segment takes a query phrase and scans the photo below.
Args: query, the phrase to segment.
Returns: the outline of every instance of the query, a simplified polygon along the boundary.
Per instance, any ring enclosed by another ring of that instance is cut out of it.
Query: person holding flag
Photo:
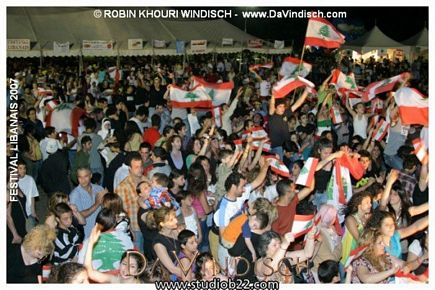
[[[285,99],[280,99],[275,102],[275,98],[273,94],[270,101],[269,110],[269,137],[271,141],[271,152],[279,155],[282,160],[284,154],[283,150],[283,146],[286,141],[290,139],[290,135],[288,125],[288,120],[292,115],[305,101],[308,95],[309,91],[307,86],[299,98],[290,108],[286,110],[285,105]]]

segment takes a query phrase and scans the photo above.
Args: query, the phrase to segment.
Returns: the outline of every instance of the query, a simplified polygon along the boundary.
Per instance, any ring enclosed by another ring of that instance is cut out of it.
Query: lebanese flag
[[[262,149],[263,152],[270,152],[271,148],[271,142],[267,141],[269,142],[264,143]],[[254,150],[258,150],[260,146],[261,141],[256,140],[258,141],[253,141],[252,144],[252,149]]]
[[[375,130],[373,133],[372,138],[380,142],[386,135],[390,126],[391,125],[387,122],[383,120],[381,120],[377,125]]]
[[[254,141],[262,140],[263,139],[268,137],[268,135],[266,131],[261,127],[254,127],[249,130],[245,130],[242,135],[242,139],[246,139],[250,133]]]
[[[78,129],[79,125],[79,121],[82,116],[87,114],[84,110],[72,104],[64,103],[65,104],[58,105],[53,111],[49,111],[46,117],[45,121],[47,126],[51,126],[56,128],[56,131],[61,132],[63,131],[71,133],[74,137],[78,137],[79,133]]]
[[[382,114],[384,107],[384,101],[379,98],[374,98],[371,102],[371,113],[376,114]]]
[[[117,84],[122,78],[122,70],[118,69],[115,65],[114,67],[111,67],[107,70],[109,71],[109,75]]]
[[[428,154],[427,149],[422,139],[418,138],[413,140],[414,153],[423,165],[426,165],[428,162]]]
[[[338,31],[330,22],[322,18],[310,18],[307,29],[306,34],[305,41],[304,45],[316,46],[320,47],[331,48],[337,48],[341,46],[345,41],[345,36]]]
[[[315,218],[314,214],[312,215],[295,215],[294,220],[292,227],[291,233],[293,233],[295,238],[297,238],[308,233],[310,231],[314,224],[314,218]]]
[[[46,105],[48,110],[49,111],[53,111],[59,104],[59,103],[56,99],[52,99],[48,101]]]
[[[343,123],[343,119],[342,116],[340,112],[337,108],[333,106],[330,110],[330,113],[333,124]]]
[[[369,127],[373,127],[378,123],[380,116],[378,115],[373,115],[371,118],[369,125]]]
[[[395,274],[394,284],[424,284],[424,282],[420,281],[420,280],[416,275],[412,274],[406,274],[401,271],[400,271]]]
[[[407,87],[404,87],[396,91],[394,98],[399,110],[399,114],[402,124],[407,125],[411,125],[415,124],[422,125],[426,127],[428,126],[428,114],[429,116],[428,107],[429,105],[428,98],[416,89]]]
[[[173,108],[212,108],[212,100],[203,87],[199,86],[194,87],[192,90],[184,90],[179,87],[174,85],[170,85],[170,90],[169,95],[171,103]]]
[[[299,76],[295,76],[297,77],[285,77],[276,83],[273,88],[272,93],[275,97],[276,99],[285,97],[287,95],[294,90],[298,88],[303,86],[306,87],[314,88],[315,86],[313,83]]]
[[[361,256],[367,248],[367,246],[361,246],[351,251],[350,254],[345,263],[344,268],[345,270],[351,263],[351,262]]]
[[[314,181],[314,177],[319,160],[316,158],[310,157],[305,163],[303,167],[300,172],[300,173],[296,181],[296,184],[306,186],[304,187],[309,187]]]
[[[45,89],[41,87],[39,87],[38,86],[37,91],[38,96],[52,96],[53,94],[52,90],[48,89]]]
[[[358,87],[355,81],[355,78],[353,73],[351,73],[347,75],[342,72],[338,69],[334,69],[330,82],[330,84],[334,85],[339,96],[344,96],[345,92],[350,90],[354,91],[358,91]]]
[[[311,72],[312,66],[312,65],[304,61],[301,62],[301,60],[297,58],[290,57],[286,57],[283,62],[280,70],[279,73],[282,76],[286,76],[288,77],[297,75],[302,77],[304,78]]]
[[[249,68],[251,70],[256,70],[260,68],[264,68],[269,69],[273,68],[273,64],[271,61],[270,63],[262,64],[251,65]]]
[[[236,139],[238,140],[234,140],[233,143],[235,144],[236,148],[236,150],[240,150],[239,151],[243,150],[243,140],[241,139]]]
[[[201,77],[193,76],[192,81],[193,79],[193,87],[195,87],[199,85],[202,85],[207,93],[211,98],[213,103],[213,106],[219,106],[222,104],[227,104],[229,101],[231,94],[231,92],[234,87],[234,83],[231,81],[232,82],[218,83],[211,83],[207,82],[203,79]]]
[[[270,156],[266,158],[268,159],[272,159],[270,166],[271,166],[271,170],[277,174],[287,178],[290,177],[289,169],[288,169],[282,161],[274,156]]]
[[[327,186],[326,190],[328,202],[334,205],[338,208],[343,206],[349,201],[352,196],[353,192],[352,191],[352,187],[349,169],[342,165],[341,158],[336,160],[334,167],[333,172]]]
[[[368,85],[364,91],[362,98],[363,102],[368,102],[372,100],[378,94],[386,92],[392,91],[397,83],[405,81],[405,80],[409,75],[410,74],[406,72],[399,75],[386,79],[379,81],[374,82]]]
[[[222,127],[222,111],[221,107],[214,107],[212,111],[213,119],[214,117],[216,127]]]

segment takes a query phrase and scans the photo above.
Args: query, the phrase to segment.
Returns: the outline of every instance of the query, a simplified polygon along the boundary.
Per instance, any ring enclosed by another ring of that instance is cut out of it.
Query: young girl
[[[215,260],[211,254],[207,252],[200,254],[196,259],[195,267],[196,269],[196,274],[195,276],[197,280],[213,281],[216,277],[217,278],[221,280],[228,280],[228,278],[220,273],[220,269],[219,264]]]
[[[115,230],[120,231],[127,234],[133,239],[132,233],[130,227],[130,222],[129,218],[125,212],[123,208],[123,204],[122,200],[119,195],[112,193],[107,193],[103,198],[102,207],[105,208],[110,209],[115,213],[116,217],[116,223]]]
[[[341,262],[344,266],[351,251],[357,248],[359,238],[363,231],[370,214],[372,206],[371,205],[371,194],[368,192],[362,192],[352,196],[352,197],[349,201],[345,210],[345,232],[342,241],[342,257]]]
[[[141,283],[140,276],[144,271],[146,266],[146,261],[144,257],[141,253],[134,251],[127,251],[123,253],[120,260],[119,271],[118,275],[113,275],[108,273],[104,273],[94,270],[92,259],[92,255],[94,246],[98,241],[100,237],[101,232],[100,227],[102,226],[97,223],[93,229],[90,236],[84,264],[88,272],[89,278],[94,281],[98,283]]]
[[[198,243],[201,243],[202,239],[202,234],[200,225],[199,220],[193,208],[192,207],[192,196],[189,192],[185,191],[182,191],[177,195],[176,200],[181,206],[181,210],[185,225],[187,230],[189,230],[193,232],[197,238]]]
[[[195,233],[191,231],[186,229],[181,231],[178,235],[178,242],[179,240],[181,250],[178,256],[178,259],[181,265],[178,265],[185,274],[187,271],[187,275],[182,277],[183,281],[189,281],[193,280],[196,272],[196,268],[194,262],[193,262],[196,258],[199,253],[198,250],[198,242]]]

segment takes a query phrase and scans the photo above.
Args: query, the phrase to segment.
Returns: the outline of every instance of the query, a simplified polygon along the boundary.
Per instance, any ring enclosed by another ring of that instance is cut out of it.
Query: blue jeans
[[[202,235],[202,240],[200,244],[199,246],[198,244],[198,249],[201,253],[204,252],[208,252],[209,250],[209,228],[207,225],[207,219],[203,220],[205,221],[200,221],[200,225],[201,229],[200,228]]]
[[[403,168],[403,160],[397,155],[390,155],[384,154],[384,159],[387,166],[388,164],[388,166],[398,170],[402,170]]]
[[[270,152],[274,154],[278,154],[281,160],[283,160],[283,156],[284,152],[283,153],[283,148],[282,146],[278,146],[278,147],[271,148],[271,151]]]
[[[143,249],[144,241],[143,236],[141,231],[132,231],[134,236],[134,245],[135,249],[143,253]]]
[[[318,211],[320,210],[321,205],[326,204],[328,200],[327,197],[327,193],[325,192],[316,192],[314,195],[314,200],[313,198],[312,203],[316,206]]]

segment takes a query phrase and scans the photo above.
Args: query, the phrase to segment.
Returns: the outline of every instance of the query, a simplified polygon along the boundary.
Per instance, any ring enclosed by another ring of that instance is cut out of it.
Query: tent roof
[[[8,7],[7,12],[7,39],[31,39],[31,51],[8,51],[8,56],[39,56],[42,50],[45,55],[53,57],[53,41],[70,43],[70,55],[78,55],[82,44],[82,40],[111,40],[115,42],[113,51],[104,53],[104,55],[117,55],[117,50],[123,55],[160,54],[175,54],[176,40],[208,40],[208,52],[212,52],[214,47],[223,52],[239,52],[246,41],[257,37],[250,35],[222,19],[205,21],[182,19],[170,20],[146,18],[95,18],[93,8],[67,7],[56,8],[48,7]],[[141,38],[145,41],[143,50],[134,51],[128,49],[128,39]],[[162,49],[153,49],[151,40],[167,40],[167,47]],[[232,38],[235,46],[229,47],[222,47],[222,38]],[[117,6],[117,11],[123,8]]]
[[[371,30],[359,38],[344,44],[342,48],[348,49],[361,50],[368,50],[376,48],[391,48],[402,47],[407,46],[392,39],[386,35],[375,25],[372,30]]]
[[[428,30],[425,26],[421,31],[412,37],[408,38],[407,40],[403,41],[404,44],[413,46],[422,47],[428,47]]]

